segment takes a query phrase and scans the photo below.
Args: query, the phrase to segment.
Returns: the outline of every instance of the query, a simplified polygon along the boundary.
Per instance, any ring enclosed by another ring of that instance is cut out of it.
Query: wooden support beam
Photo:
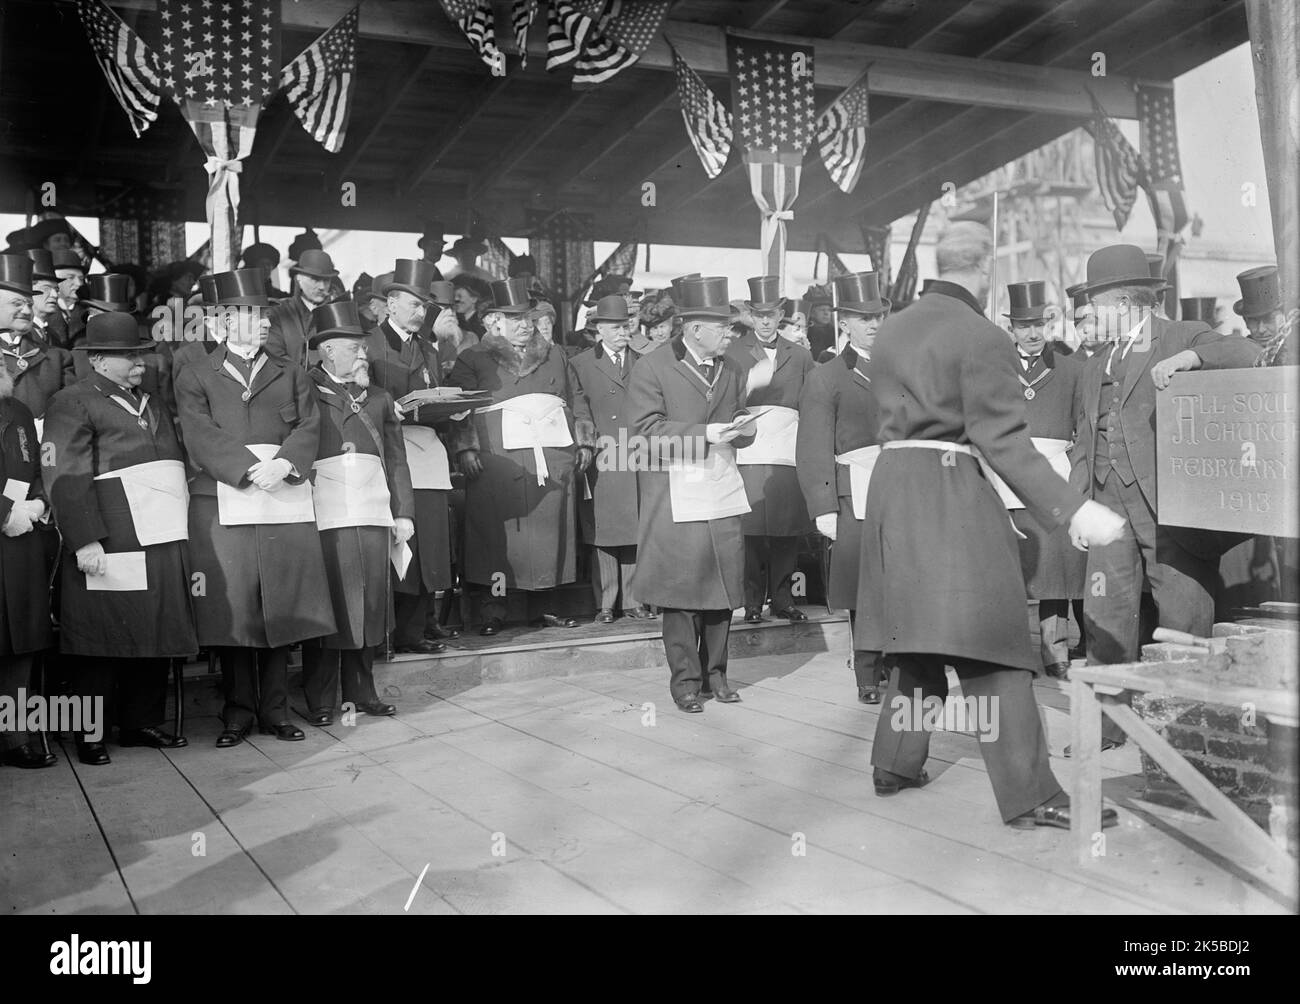
[[[489,78],[469,101],[458,119],[434,136],[416,160],[416,167],[402,179],[395,179],[398,191],[404,198],[422,183],[429,173],[441,160],[447,152],[491,103],[505,89],[510,78],[493,76]]]
[[[256,158],[250,154],[248,171],[243,175],[242,186],[252,192],[275,158],[292,128],[302,128],[286,100],[274,103],[274,112],[268,114],[264,111],[260,119],[258,132],[255,141]]]
[[[586,89],[579,91],[563,90],[541,111],[534,126],[521,135],[505,150],[496,157],[494,166],[471,187],[470,200],[477,200],[499,183],[527,158],[536,147],[561,126],[566,118],[596,93],[595,89]],[[626,123],[620,120],[620,124],[626,128]]]

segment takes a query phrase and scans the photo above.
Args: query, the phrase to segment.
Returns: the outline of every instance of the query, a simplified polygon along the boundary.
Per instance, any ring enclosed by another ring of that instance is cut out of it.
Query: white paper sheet
[[[146,556],[144,551],[111,553],[105,555],[107,570],[103,575],[85,575],[88,591],[147,591]]]

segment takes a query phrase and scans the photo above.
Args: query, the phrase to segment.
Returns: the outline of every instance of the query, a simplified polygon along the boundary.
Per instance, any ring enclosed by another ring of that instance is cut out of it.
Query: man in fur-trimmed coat
[[[507,589],[537,593],[576,579],[575,514],[575,470],[584,471],[593,457],[595,437],[591,419],[574,415],[574,397],[567,360],[562,350],[534,331],[526,312],[531,308],[523,279],[493,282],[494,305],[484,319],[490,328],[480,345],[459,355],[447,381],[450,385],[491,394],[493,402],[456,426],[452,445],[467,479],[463,579],[480,596],[483,636],[497,633],[505,622]],[[543,610],[544,597],[530,597],[530,614],[544,626],[576,627],[578,621]]]

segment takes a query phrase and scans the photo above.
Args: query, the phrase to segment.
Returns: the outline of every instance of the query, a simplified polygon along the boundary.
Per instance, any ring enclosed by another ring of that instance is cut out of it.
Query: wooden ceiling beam
[[[403,177],[395,179],[397,190],[402,197],[408,196],[422,183],[429,173],[442,159],[449,150],[491,103],[506,88],[509,76],[491,76],[468,101],[461,115],[454,121],[434,136],[416,160],[416,167]]]
[[[540,113],[534,126],[522,134],[504,151],[497,156],[494,166],[478,182],[471,186],[470,199],[474,201],[490,191],[526,159],[534,149],[562,125],[565,119],[596,94],[595,88],[577,91],[570,90],[559,93]],[[621,119],[619,124],[626,129],[626,125]]]

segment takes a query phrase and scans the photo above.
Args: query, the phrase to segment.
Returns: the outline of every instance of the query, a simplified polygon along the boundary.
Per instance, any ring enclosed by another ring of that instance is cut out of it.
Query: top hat
[[[1118,244],[1101,248],[1090,255],[1087,265],[1087,278],[1082,287],[1090,297],[1101,291],[1117,286],[1147,286],[1158,292],[1164,289],[1166,284],[1162,278],[1152,275],[1146,254],[1136,245]]]
[[[670,295],[675,301],[678,296],[680,285],[683,281],[698,280],[702,277],[700,273],[691,273],[686,275],[675,278],[671,280],[671,286]]]
[[[522,254],[514,258],[509,264],[508,271],[510,277],[525,276],[532,276],[536,275],[536,263],[534,258],[529,254]]]
[[[430,285],[430,297],[432,302],[440,306],[448,307],[453,306],[455,287],[451,281],[435,280]]]
[[[347,338],[362,339],[368,336],[362,328],[356,305],[352,300],[344,299],[323,304],[313,309],[312,314],[313,331],[308,340],[309,348],[318,348],[321,342],[334,338]]]
[[[278,266],[280,259],[280,253],[272,246],[262,241],[251,245],[244,249],[241,256],[241,260],[246,267],[252,259],[263,257],[273,257],[275,265]]]
[[[727,321],[731,316],[731,306],[728,296],[728,283],[726,277],[703,277],[695,279],[683,279],[678,284],[675,300],[678,315],[684,318],[703,317]]]
[[[810,311],[811,305],[805,300],[800,298],[786,300],[783,309],[783,315],[786,320],[792,319],[795,314],[802,314],[806,319]]]
[[[1146,257],[1149,271],[1152,278],[1163,280],[1165,259],[1163,255],[1157,253],[1147,252]]]
[[[521,314],[527,312],[531,306],[527,285],[524,279],[516,277],[504,280],[496,280],[491,283],[491,290],[494,305],[488,311],[510,314]]]
[[[290,259],[300,263],[304,253],[309,250],[321,250],[322,246],[319,237],[313,229],[307,227],[303,232],[295,236],[287,251],[287,255]]]
[[[328,253],[318,249],[306,249],[289,271],[290,277],[296,273],[302,273],[316,278],[323,279],[337,278],[338,274]]]
[[[1243,296],[1234,305],[1234,312],[1246,318],[1263,316],[1281,310],[1281,299],[1278,278],[1278,270],[1276,264],[1248,269],[1236,276]]]
[[[1084,282],[1066,287],[1065,294],[1071,298],[1073,310],[1076,312],[1089,305],[1089,301]]]
[[[129,287],[132,280],[129,275],[118,273],[98,273],[88,277],[84,299],[88,304],[101,310],[113,312],[130,312],[133,306],[129,296]]]
[[[105,312],[88,318],[85,337],[73,347],[73,351],[100,352],[128,352],[153,351],[157,345],[150,339],[143,337],[137,321],[131,314],[122,312]]]
[[[215,275],[208,274],[199,276],[198,282],[200,293],[202,303],[207,306],[215,306],[218,300],[217,287]]]
[[[1046,309],[1046,282],[1038,280],[1007,284],[1010,311],[1003,315],[1013,321],[1029,321],[1040,322],[1044,320]]]
[[[0,254],[0,288],[19,293],[25,296],[33,296],[34,292],[32,288],[33,260],[24,253]]]
[[[394,291],[407,292],[426,302],[430,299],[429,288],[438,270],[433,264],[424,260],[396,259],[394,270],[381,290],[386,295]]]
[[[887,312],[891,306],[889,299],[881,296],[879,289],[879,273],[873,271],[846,273],[832,278],[834,300],[837,311],[862,314],[877,314]]]
[[[1185,321],[1203,321],[1213,325],[1215,322],[1216,298],[1211,297],[1180,298],[1180,318]]]
[[[53,268],[57,271],[61,269],[75,269],[80,271],[84,274],[86,270],[85,266],[80,257],[76,252],[70,249],[62,249],[51,252]]]
[[[217,274],[212,276],[216,294],[216,304],[224,306],[268,306],[268,298],[265,286],[265,279],[259,268],[242,268]]]
[[[462,254],[472,254],[476,256],[482,255],[488,250],[487,245],[482,239],[474,235],[466,235],[457,239],[450,249],[453,257],[457,257]]]
[[[625,322],[629,319],[629,315],[626,301],[624,297],[614,294],[600,298],[590,319],[596,321]]]
[[[773,310],[779,307],[784,303],[784,298],[780,294],[780,277],[767,275],[747,279],[751,298],[744,303],[752,310]]]
[[[33,263],[32,279],[54,282],[57,278],[54,270],[52,253],[42,248],[33,248],[28,250],[27,254]]]
[[[431,220],[424,227],[422,235],[417,242],[417,246],[424,250],[429,243],[446,244],[443,240],[444,234],[444,225],[441,221]]]

